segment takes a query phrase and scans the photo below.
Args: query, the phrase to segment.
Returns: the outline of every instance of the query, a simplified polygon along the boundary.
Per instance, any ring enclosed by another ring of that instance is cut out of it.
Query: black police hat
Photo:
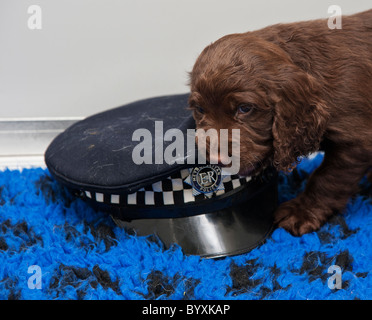
[[[187,107],[188,94],[182,94],[148,99],[135,102],[94,115],[74,124],[54,139],[45,152],[45,161],[50,172],[56,179],[94,206],[109,213],[118,226],[134,230],[139,235],[156,234],[167,248],[175,242],[181,246],[185,254],[195,254],[204,257],[219,257],[247,252],[262,243],[271,232],[273,227],[273,213],[277,204],[277,175],[275,170],[269,166],[258,175],[250,177],[241,177],[237,175],[224,175],[219,166],[210,164],[193,164],[187,161],[191,150],[186,146],[174,163],[154,159],[159,151],[159,144],[165,150],[173,142],[157,138],[157,121],[162,122],[162,133],[176,129],[186,137],[190,130],[195,129],[195,123]],[[150,145],[152,153],[147,163],[137,164],[133,159],[133,153],[141,141],[134,139],[134,132],[140,128],[147,130],[153,138]]]

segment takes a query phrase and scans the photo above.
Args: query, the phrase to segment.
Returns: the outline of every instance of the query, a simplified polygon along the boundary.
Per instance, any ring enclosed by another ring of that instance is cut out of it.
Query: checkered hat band
[[[116,194],[100,193],[88,191],[84,191],[85,197],[95,201],[112,205],[127,206],[135,205],[148,206],[180,205],[202,201],[208,198],[220,196],[248,183],[251,179],[251,177],[240,177],[236,175],[225,176],[222,182],[224,188],[216,191],[212,194],[208,196],[202,193],[194,195],[192,186],[184,181],[191,174],[187,168],[170,176],[163,180],[140,189],[136,192],[129,194],[120,195]]]

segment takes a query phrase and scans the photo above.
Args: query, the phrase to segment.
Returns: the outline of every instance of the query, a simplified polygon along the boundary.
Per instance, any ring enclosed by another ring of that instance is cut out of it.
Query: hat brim
[[[201,214],[175,218],[137,219],[128,221],[124,219],[119,215],[111,213],[111,216],[117,225],[124,228],[130,232],[134,232],[140,236],[155,234],[162,242],[167,250],[175,243],[180,245],[184,253],[188,255],[198,255],[204,258],[216,258],[241,254],[248,252],[255,248],[264,242],[274,229],[273,218],[273,214],[277,205],[277,176],[275,175],[254,194],[247,195],[248,188],[239,191],[239,197],[242,199],[236,204],[216,211],[212,211]]]

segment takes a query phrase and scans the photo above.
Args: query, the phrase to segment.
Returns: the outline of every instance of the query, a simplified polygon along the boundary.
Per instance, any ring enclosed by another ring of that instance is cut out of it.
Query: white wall
[[[201,50],[211,42],[226,34],[253,30],[275,23],[327,17],[328,5],[335,4],[341,6],[344,15],[372,8],[371,0],[318,0],[310,1],[281,0],[253,1],[233,0],[30,0],[0,0],[0,118],[23,117],[85,116],[139,99],[155,96],[187,92],[187,74]],[[37,4],[42,8],[42,30],[30,30],[27,25],[29,16],[27,12],[28,6]]]

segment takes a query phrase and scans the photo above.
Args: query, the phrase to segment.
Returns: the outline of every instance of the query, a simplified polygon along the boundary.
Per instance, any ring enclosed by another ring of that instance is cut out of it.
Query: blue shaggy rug
[[[269,299],[372,299],[372,249],[372,188],[365,178],[360,184],[360,192],[350,200],[344,214],[335,216],[317,232],[295,238],[282,229],[276,229],[265,244],[244,255],[214,260],[203,260],[196,256],[185,256],[178,245],[166,251],[154,236],[138,237],[127,233],[115,225],[106,214],[95,211],[80,199],[76,199],[51,178],[47,170],[40,168],[0,172],[0,299],[7,299],[174,299],[232,299],[236,300]],[[320,163],[323,157],[321,153],[312,159],[304,159],[290,175],[280,174],[279,194],[281,202],[294,197],[304,188],[309,175]]]

